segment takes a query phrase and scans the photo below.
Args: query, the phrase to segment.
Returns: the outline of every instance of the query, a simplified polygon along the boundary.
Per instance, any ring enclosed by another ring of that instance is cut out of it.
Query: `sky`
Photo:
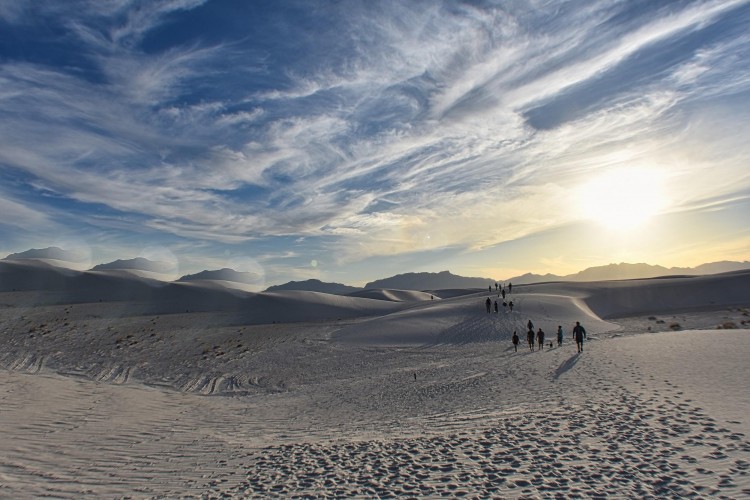
[[[720,260],[750,260],[750,1],[554,1],[550,0],[404,1],[85,0],[53,1],[0,0],[0,256],[33,248],[58,247],[77,252],[88,265],[140,257],[171,263],[176,276],[227,267],[257,274],[264,285],[312,278],[355,285],[405,272],[438,271],[503,280],[526,272],[564,274],[619,261],[687,267]]]

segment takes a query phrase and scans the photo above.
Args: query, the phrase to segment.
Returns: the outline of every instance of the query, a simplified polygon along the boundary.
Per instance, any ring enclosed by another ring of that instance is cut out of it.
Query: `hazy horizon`
[[[171,264],[180,276],[222,267],[260,274],[267,285],[310,279],[358,285],[398,273],[448,271],[461,276],[514,277],[525,273],[566,275],[613,262],[641,262],[668,267],[692,267],[712,261],[750,261],[750,146],[745,138],[750,109],[750,1],[613,2],[559,3],[388,1],[333,3],[181,0],[151,4],[79,0],[68,2],[0,3],[0,255],[53,246],[76,252],[91,264],[142,257]]]
[[[106,271],[111,270],[120,271],[124,270],[145,271],[152,277],[164,281],[182,281],[200,279],[228,279],[230,278],[218,276],[226,271],[237,271],[233,268],[211,269],[203,269],[195,273],[179,274],[179,266],[172,262],[156,261],[139,257],[132,259],[117,259],[113,261],[92,263],[89,259],[91,255],[68,252],[57,247],[49,247],[42,249],[29,249],[23,252],[2,256],[0,260],[7,260],[21,262],[25,260],[53,262],[60,266],[81,271]],[[589,266],[564,275],[556,275],[552,273],[539,273],[528,271],[512,276],[471,276],[455,273],[449,269],[426,271],[404,271],[389,275],[381,275],[367,281],[357,282],[334,282],[312,278],[273,283],[267,283],[262,272],[240,271],[241,281],[256,286],[258,292],[269,287],[310,280],[318,280],[324,283],[341,284],[348,286],[363,287],[368,283],[410,274],[434,274],[449,273],[460,278],[494,280],[500,283],[507,283],[511,280],[530,275],[545,277],[549,275],[562,278],[568,277],[594,269],[625,266],[632,267],[643,266],[663,268],[667,271],[678,271],[725,263],[747,264],[746,268],[750,268],[750,261],[716,261],[702,263],[696,266],[684,267],[647,263],[613,262],[599,266]],[[62,255],[56,255],[59,251]],[[119,267],[111,264],[119,264]],[[142,264],[141,268],[136,264]]]

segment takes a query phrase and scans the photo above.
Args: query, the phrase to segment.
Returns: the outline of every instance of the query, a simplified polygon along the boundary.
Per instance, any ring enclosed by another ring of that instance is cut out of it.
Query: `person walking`
[[[496,299],[494,302],[494,311],[497,315],[499,309],[498,308],[498,303]]]
[[[506,295],[505,289],[503,288],[501,292],[502,298],[505,299]]]
[[[508,293],[512,293],[512,284],[513,283],[509,282],[508,287]]]
[[[527,333],[527,338],[530,349],[533,353],[534,349],[534,331],[530,329]]]
[[[492,302],[490,298],[488,297],[485,302],[486,308],[487,313],[491,313],[491,308]]]
[[[527,328],[528,330],[533,332],[534,328],[534,326],[530,318],[527,324]]]
[[[519,342],[519,338],[516,331],[514,331],[512,338],[512,344],[513,342],[515,352],[517,352]]]
[[[541,352],[542,349],[543,351],[545,334],[541,328],[539,328],[537,334],[536,333],[538,347]]]
[[[513,310],[514,304],[512,300],[508,303],[508,305],[511,313]]]
[[[577,345],[578,352],[583,352],[583,344],[586,337],[586,332],[584,328],[580,323],[581,322],[576,322],[576,326],[573,329],[573,335]]]
[[[557,335],[557,343],[558,347],[561,346],[562,346],[563,340],[563,330],[561,325],[558,326]]]

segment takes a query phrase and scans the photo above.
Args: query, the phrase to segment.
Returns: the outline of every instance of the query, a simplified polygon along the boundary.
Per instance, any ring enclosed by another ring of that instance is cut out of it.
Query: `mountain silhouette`
[[[427,273],[429,272],[400,274],[392,277],[374,281],[366,284],[365,288],[412,290],[431,290],[464,288],[480,288],[485,289],[489,286],[494,286],[496,281],[488,278],[466,277],[455,275],[446,270],[438,273]]]
[[[322,282],[322,281],[315,279],[311,279],[303,281],[291,281],[281,285],[272,286],[266,289],[266,291],[297,290],[310,291],[340,295],[344,295],[362,290],[361,288],[337,283]]]
[[[95,266],[91,269],[95,271],[116,270],[129,270],[144,271],[156,273],[167,273],[173,271],[175,266],[171,263],[152,261],[142,257],[138,257],[133,259],[117,260],[109,263],[101,264]]]
[[[205,270],[195,274],[183,276],[176,281],[181,282],[185,282],[201,280],[217,280],[248,284],[257,284],[260,279],[261,279],[258,274],[249,272],[239,272],[228,268],[224,268],[219,270]]]

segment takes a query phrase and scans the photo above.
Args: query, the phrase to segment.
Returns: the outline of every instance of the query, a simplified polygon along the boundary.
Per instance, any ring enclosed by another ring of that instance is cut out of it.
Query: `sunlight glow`
[[[581,216],[593,220],[612,230],[619,231],[628,231],[643,225],[660,212],[666,205],[665,194],[662,185],[662,178],[657,171],[651,171],[644,168],[634,168],[612,171],[597,178],[582,186],[579,195]]]

